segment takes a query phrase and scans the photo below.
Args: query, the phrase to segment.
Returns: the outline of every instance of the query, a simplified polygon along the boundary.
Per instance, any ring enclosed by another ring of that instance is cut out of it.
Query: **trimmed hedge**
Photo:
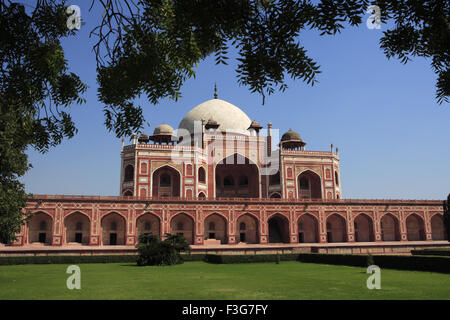
[[[418,271],[426,271],[433,272],[450,273],[450,258],[433,256],[405,256],[383,255],[373,255],[374,264],[381,268],[392,269]],[[346,255],[324,254],[318,254],[313,253],[309,254],[298,254],[298,260],[302,262],[319,263],[338,265],[345,265],[352,266],[367,267],[367,256],[363,255]]]
[[[7,256],[3,257],[0,257],[0,265],[7,265],[30,264],[69,264],[92,263],[106,263],[129,262],[136,262],[137,255],[107,255],[73,256],[17,256],[11,257]]]
[[[100,255],[78,256],[19,256],[7,257],[9,256],[0,257],[0,265],[8,265],[31,264],[70,264],[93,263],[136,263],[137,255]],[[198,255],[182,254],[183,261],[201,261],[204,259],[204,255]]]
[[[415,250],[411,250],[411,254],[415,256],[424,255],[430,256],[428,255],[435,256],[446,256],[450,257],[450,248],[443,248],[441,249],[431,249]]]
[[[220,264],[250,263],[263,262],[291,261],[296,261],[298,258],[298,254],[262,254],[240,255],[224,255],[210,254],[206,254],[204,260],[206,262]]]

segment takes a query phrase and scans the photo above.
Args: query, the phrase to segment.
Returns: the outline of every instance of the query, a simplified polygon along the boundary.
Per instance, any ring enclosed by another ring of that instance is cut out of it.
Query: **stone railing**
[[[207,198],[205,199],[201,198],[197,199],[178,197],[163,197],[159,198],[153,197],[123,196],[105,196],[83,195],[42,195],[36,194],[27,199],[31,201],[110,201],[119,202],[123,201],[128,202],[162,202],[166,203],[175,202],[228,203],[285,203],[302,205],[315,204],[320,204],[353,205],[357,204],[372,205],[442,205],[442,200],[415,200],[393,199],[294,199],[272,198]]]

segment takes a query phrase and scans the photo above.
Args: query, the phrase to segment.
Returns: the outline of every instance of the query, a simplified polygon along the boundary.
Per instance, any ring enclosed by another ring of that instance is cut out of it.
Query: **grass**
[[[66,288],[66,281],[69,276],[66,272],[67,265],[26,265],[0,266],[0,299],[177,299],[335,299],[450,299],[450,275],[427,272],[381,270],[381,290],[368,290],[366,286],[367,275],[365,268],[294,262],[279,263],[219,264],[210,264],[203,262],[187,262],[181,265],[161,267],[138,267],[133,264],[119,263],[97,264],[80,264],[81,272],[81,290],[70,290]]]

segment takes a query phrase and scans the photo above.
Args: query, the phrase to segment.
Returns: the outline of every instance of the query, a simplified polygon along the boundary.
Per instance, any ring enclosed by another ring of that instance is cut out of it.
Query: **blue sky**
[[[418,199],[444,199],[450,190],[450,104],[438,105],[435,99],[435,87],[436,77],[427,59],[417,58],[405,65],[394,59],[388,60],[379,47],[379,39],[386,28],[369,30],[364,22],[359,28],[350,28],[335,36],[320,36],[315,32],[307,30],[300,35],[300,42],[321,67],[319,82],[313,87],[299,81],[288,81],[289,89],[266,98],[266,104],[262,106],[262,97],[237,84],[233,52],[228,66],[216,66],[212,57],[199,64],[196,77],[186,82],[182,89],[183,97],[176,102],[165,100],[154,106],[143,98],[139,100],[144,107],[144,114],[151,127],[144,128],[146,133],[152,133],[155,126],[165,122],[176,128],[185,114],[195,106],[213,97],[213,85],[217,83],[219,97],[239,107],[265,127],[269,121],[282,134],[290,128],[300,133],[309,150],[329,151],[331,142],[339,148],[343,198]],[[71,71],[76,72],[89,87],[85,97],[88,103],[72,108],[71,112],[79,133],[43,155],[31,150],[27,151],[33,168],[20,180],[25,183],[27,193],[44,194],[119,195],[121,141],[104,126],[103,105],[97,100],[96,65],[92,48],[96,38],[89,38],[89,33],[98,22],[102,11],[98,6],[89,12],[90,1],[71,1],[80,6],[82,19],[85,23],[75,37],[66,38],[63,43]]]

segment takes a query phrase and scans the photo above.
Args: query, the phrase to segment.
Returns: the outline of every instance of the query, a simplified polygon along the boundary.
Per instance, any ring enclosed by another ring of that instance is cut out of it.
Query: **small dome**
[[[262,126],[255,120],[253,120],[250,125],[249,130],[250,128],[257,129],[262,129]]]
[[[174,133],[174,129],[169,125],[165,123],[162,124],[158,126],[154,129],[153,135],[173,135]]]
[[[291,129],[290,129],[282,136],[281,141],[302,141],[301,137],[300,137],[299,133],[296,132]]]
[[[142,132],[138,139],[139,142],[146,143],[149,141],[149,137],[143,132]]]

